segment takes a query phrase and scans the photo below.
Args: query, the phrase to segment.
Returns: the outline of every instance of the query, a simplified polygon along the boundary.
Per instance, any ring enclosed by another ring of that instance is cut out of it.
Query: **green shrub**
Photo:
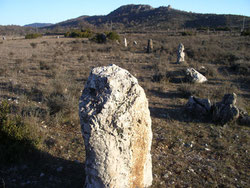
[[[78,30],[67,32],[66,32],[64,36],[66,37],[77,38],[91,38],[93,35],[93,31],[92,31],[88,29],[86,30],[81,30],[83,31]]]
[[[196,34],[190,31],[185,31],[180,34],[183,36],[191,36]]]
[[[42,37],[42,34],[36,33],[30,33],[32,34],[27,34],[25,37],[25,39],[33,39],[37,38]]]
[[[119,41],[120,41],[120,37],[117,32],[112,31],[110,32],[105,32],[105,33],[107,37],[107,39],[114,41],[118,40]]]
[[[30,127],[23,122],[20,116],[15,116],[11,115],[10,111],[10,107],[7,101],[3,101],[0,105],[0,158],[0,162],[18,162],[23,160],[26,159],[27,155],[28,154],[32,153],[37,147],[38,149],[39,139],[34,137],[30,128]]]

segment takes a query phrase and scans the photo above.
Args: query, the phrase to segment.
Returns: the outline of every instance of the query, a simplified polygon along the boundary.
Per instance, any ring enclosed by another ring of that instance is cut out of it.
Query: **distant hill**
[[[237,28],[237,29],[241,28],[244,16],[236,15],[229,15],[205,14],[195,13],[177,10],[170,7],[171,6],[165,7],[163,6],[158,8],[154,8],[148,5],[132,5],[128,5],[122,6],[107,15],[101,16],[83,16],[46,27],[46,28],[65,27],[75,28],[80,26],[85,27],[111,27],[114,29],[146,29],[153,30],[158,29],[162,30],[169,29],[194,28],[224,28],[230,29]],[[250,28],[250,17],[245,17],[245,28]]]
[[[34,23],[30,24],[24,25],[24,27],[37,27],[35,28],[45,27],[53,25],[52,23]]]

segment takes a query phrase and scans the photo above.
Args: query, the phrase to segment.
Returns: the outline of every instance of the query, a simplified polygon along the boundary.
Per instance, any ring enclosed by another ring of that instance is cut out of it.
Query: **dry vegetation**
[[[0,163],[0,187],[82,187],[84,179],[84,166],[85,154],[78,116],[78,100],[91,68],[111,64],[115,64],[126,69],[138,79],[140,84],[144,89],[148,97],[152,120],[153,138],[152,152],[153,164],[153,187],[250,187],[249,159],[250,141],[249,126],[241,126],[236,123],[229,124],[222,126],[214,124],[208,117],[202,119],[193,117],[183,109],[189,96],[193,95],[204,98],[209,98],[214,102],[221,100],[224,94],[234,91],[238,96],[238,106],[250,113],[250,38],[242,36],[231,36],[227,34],[196,34],[196,36],[172,36],[164,32],[153,34],[124,34],[130,44],[127,48],[115,42],[109,42],[105,44],[99,44],[83,39],[57,38],[52,36],[29,40],[23,39],[0,41],[0,101],[8,100],[12,116],[21,117],[23,123],[29,127],[30,134],[39,138],[39,143],[19,161],[14,163],[5,159]],[[193,67],[206,75],[209,81],[202,85],[197,85],[186,83],[183,74],[186,67]],[[184,43],[186,55],[186,63],[181,65],[175,64],[177,47],[180,42]],[[145,53],[145,47],[149,38],[153,38],[154,46],[154,52],[149,54]],[[0,152],[10,152],[10,159],[17,154],[14,150]],[[138,41],[138,45],[133,45],[134,40]]]

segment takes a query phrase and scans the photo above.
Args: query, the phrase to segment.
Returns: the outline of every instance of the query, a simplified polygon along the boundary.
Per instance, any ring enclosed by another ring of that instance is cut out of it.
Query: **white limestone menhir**
[[[152,164],[150,150],[151,150],[152,136],[150,113],[148,107],[148,102],[144,90],[140,87],[136,78],[132,76],[129,72],[115,65],[94,68],[91,72],[80,99],[79,106],[79,113],[82,132],[85,144],[86,153],[85,172],[86,176],[85,187],[90,188],[132,188],[136,187],[140,188],[149,187],[152,183]]]

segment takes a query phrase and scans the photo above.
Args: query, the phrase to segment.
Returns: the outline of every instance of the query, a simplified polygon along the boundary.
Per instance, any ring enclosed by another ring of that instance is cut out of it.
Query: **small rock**
[[[207,78],[193,68],[188,68],[186,71],[186,78],[189,82],[196,83],[203,83],[207,81]]]
[[[211,107],[211,103],[209,99],[202,99],[192,96],[191,95],[186,105],[186,109],[193,114],[200,117],[202,114],[202,116],[207,115],[210,113]]]
[[[46,174],[42,173],[41,172],[40,177],[44,177],[45,175]]]
[[[234,121],[239,118],[239,109],[235,106],[237,97],[238,96],[234,93],[230,94],[227,94],[223,97],[222,101],[217,103],[212,106],[212,113],[213,119],[214,121],[223,125],[227,123],[227,122],[231,122]]]

